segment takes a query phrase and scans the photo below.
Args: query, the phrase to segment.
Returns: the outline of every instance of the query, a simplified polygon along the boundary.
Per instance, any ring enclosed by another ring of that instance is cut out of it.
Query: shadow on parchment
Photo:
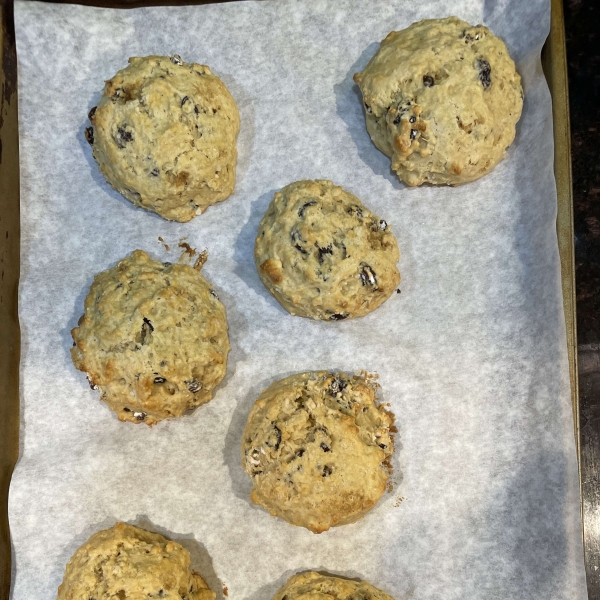
[[[337,113],[344,122],[357,148],[360,158],[370,167],[374,174],[389,181],[396,190],[404,190],[408,187],[400,182],[397,176],[391,169],[391,159],[376,148],[367,132],[364,115],[362,94],[352,78],[354,74],[362,71],[379,48],[379,43],[374,42],[368,46],[347,73],[343,81],[334,86]]]
[[[270,305],[276,307],[283,315],[289,315],[268,291],[260,279],[254,260],[254,248],[260,222],[277,190],[273,189],[263,194],[251,203],[250,216],[242,228],[235,242],[234,258],[235,262],[234,273],[239,276],[250,289],[268,301]]]
[[[464,597],[486,596],[502,598],[514,597],[517,590],[522,599],[553,598],[565,583],[565,570],[569,564],[567,553],[569,543],[566,530],[569,524],[565,518],[566,500],[564,492],[567,486],[566,474],[567,470],[566,457],[562,451],[533,450],[522,454],[510,480],[491,495],[484,510],[482,528],[473,547],[473,553],[466,561],[469,569],[478,574],[485,573],[487,577],[465,578]]]

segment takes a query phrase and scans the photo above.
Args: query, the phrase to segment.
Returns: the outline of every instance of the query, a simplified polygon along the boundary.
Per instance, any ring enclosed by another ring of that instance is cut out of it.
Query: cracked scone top
[[[252,502],[263,506],[273,515],[317,533],[323,532],[334,526],[355,522],[373,508],[385,491],[389,475],[389,462],[394,448],[390,432],[393,428],[393,415],[376,403],[377,384],[371,378],[319,371],[296,374],[274,383],[264,390],[252,408],[243,434],[242,449],[242,465],[254,483],[251,495]]]
[[[172,57],[154,56],[130,58],[128,66],[106,82],[101,101],[88,113],[92,126],[86,130],[86,137],[93,148],[93,155],[108,182],[126,198],[136,205],[157,213],[166,219],[184,222],[205,211],[207,207],[228,198],[234,191],[237,156],[236,141],[240,123],[237,105],[225,85],[207,66],[184,62],[176,55]]]
[[[198,574],[190,570],[190,553],[178,543],[166,539],[161,535],[123,523],[117,523],[114,527],[96,532],[73,555],[66,567],[63,581],[59,588],[57,600],[111,600],[119,598],[130,600],[145,600],[149,598],[161,598],[165,600],[214,600],[216,595]]]
[[[230,349],[225,308],[202,275],[189,265],[165,263],[152,260],[145,252],[137,250],[112,268],[97,275],[84,302],[84,314],[72,332],[74,343],[71,353],[76,369],[86,372],[92,389],[100,389],[101,397],[122,421],[141,422],[152,425],[166,418],[181,416],[184,412],[210,401],[215,388],[225,376],[228,353]]]
[[[363,95],[367,129],[376,147],[392,158],[392,168],[401,180],[413,187],[423,183],[457,185],[475,180],[492,170],[504,157],[515,136],[515,127],[522,112],[523,96],[520,77],[504,43],[483,25],[473,26],[455,17],[418,21],[402,31],[392,32],[382,41],[379,49],[363,71],[353,76]]]
[[[396,239],[386,221],[374,215],[354,196],[327,180],[305,180],[290,184],[276,193],[259,226],[255,247],[255,260],[260,277],[267,288],[290,314],[316,319],[334,321],[363,316],[372,311],[388,299],[400,282],[400,275],[396,265],[400,255]]]
[[[272,600],[394,600],[389,595],[365,581],[358,581],[327,575],[313,571],[299,574],[290,577],[283,587],[276,593]]]

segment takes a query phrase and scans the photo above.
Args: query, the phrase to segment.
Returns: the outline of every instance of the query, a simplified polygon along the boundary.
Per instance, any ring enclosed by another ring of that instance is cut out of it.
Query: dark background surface
[[[589,600],[600,600],[600,320],[600,78],[600,0],[564,0],[570,104],[574,205],[576,268],[578,352],[579,366],[582,487],[584,515],[584,538]]]

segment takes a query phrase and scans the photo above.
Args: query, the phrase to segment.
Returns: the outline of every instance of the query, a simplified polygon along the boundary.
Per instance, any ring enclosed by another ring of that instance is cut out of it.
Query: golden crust
[[[188,265],[163,263],[152,260],[145,252],[137,250],[114,267],[96,276],[84,304],[84,314],[72,332],[74,343],[71,353],[76,368],[87,373],[91,387],[100,389],[102,398],[121,420],[152,425],[166,418],[181,416],[186,411],[209,401],[215,388],[225,376],[229,349],[228,331],[225,309],[201,274]]]
[[[387,465],[393,451],[393,441],[390,433],[394,417],[375,402],[377,385],[371,378],[319,371],[297,374],[276,382],[263,391],[249,414],[242,441],[242,465],[253,481],[252,501],[263,506],[273,515],[317,533],[325,531],[331,527],[351,523],[359,519],[375,505],[385,491],[389,474]]]
[[[157,213],[166,219],[187,222],[211,205],[226,199],[234,192],[237,156],[236,143],[240,123],[237,105],[223,82],[204,65],[183,62],[177,57],[148,56],[130,58],[128,67],[120,71],[106,83],[101,101],[90,113],[91,126],[85,135],[93,146],[93,154],[108,182],[126,198],[136,205]]]
[[[126,598],[130,600],[145,600],[149,598],[161,598],[165,600],[214,600],[216,595],[198,574],[190,570],[190,553],[180,545],[157,534],[123,523],[117,523],[114,527],[94,533],[84,545],[78,549],[67,564],[63,580],[58,590],[57,600],[112,600],[116,598]]]
[[[475,180],[492,170],[504,157],[515,136],[515,127],[522,112],[523,96],[520,77],[504,43],[484,26],[473,27],[455,17],[420,21],[401,31],[391,32],[381,43],[380,48],[364,70],[353,77],[363,93],[367,129],[376,147],[392,158],[392,168],[401,180],[413,187],[423,183],[457,185]]]
[[[359,598],[363,600],[394,600],[389,595],[365,581],[357,581],[323,574],[316,572],[305,572],[291,577],[281,589],[275,595],[272,600],[355,600]]]
[[[292,314],[322,320],[339,320],[363,316],[374,310],[390,297],[400,282],[400,275],[396,265],[400,255],[396,239],[385,221],[373,214],[354,196],[327,180],[306,181],[291,183],[277,193],[260,223],[255,245],[255,260],[259,274],[264,284],[286,310]]]

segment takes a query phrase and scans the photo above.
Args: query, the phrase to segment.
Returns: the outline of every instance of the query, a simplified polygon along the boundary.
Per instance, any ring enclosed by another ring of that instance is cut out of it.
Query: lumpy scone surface
[[[323,574],[313,571],[292,576],[273,598],[273,600],[394,600],[389,595],[365,581],[356,581]]]
[[[129,58],[129,65],[107,81],[99,104],[90,111],[91,126],[86,131],[86,136],[93,149],[93,155],[108,182],[126,198],[136,205],[157,213],[166,219],[184,222],[203,212],[208,207],[229,197],[234,191],[237,156],[236,141],[240,125],[238,108],[226,85],[204,65],[183,62],[179,57],[150,56]]]
[[[243,467],[253,482],[251,501],[267,509],[272,515],[319,533],[332,527],[356,521],[375,506],[385,490],[389,475],[389,463],[393,450],[392,428],[393,416],[376,402],[377,385],[370,377],[320,371],[296,374],[276,382],[263,391],[250,412],[243,435],[242,450]]]
[[[255,262],[263,283],[285,309],[292,314],[322,320],[335,321],[363,316],[375,309],[388,299],[400,282],[400,275],[396,265],[400,255],[397,242],[388,223],[372,213],[354,196],[327,180],[306,180],[293,183],[276,193],[259,226],[255,246]]]
[[[184,412],[209,401],[215,388],[225,376],[230,346],[225,308],[205,278],[190,265],[155,262],[143,251],[137,250],[112,268],[96,276],[84,303],[84,314],[72,334],[75,346],[70,350],[76,369],[86,372],[91,386],[100,390],[101,397],[122,421],[141,422],[152,425],[166,418],[181,416]]]
[[[504,157],[515,136],[515,127],[521,115],[523,100],[521,80],[504,42],[483,25],[473,26],[455,17],[418,21],[404,30],[391,32],[381,43],[380,48],[364,70],[354,77],[362,93],[368,132],[377,148],[392,158],[392,168],[401,180],[413,187],[423,183],[457,185],[475,180],[492,170]]]
[[[86,543],[75,552],[66,567],[63,581],[59,588],[57,600],[146,600],[150,598],[160,598],[164,600],[214,600],[216,595],[198,574],[190,570],[190,553],[176,542],[170,541],[161,535],[123,523],[117,523],[114,527],[94,533]]]

